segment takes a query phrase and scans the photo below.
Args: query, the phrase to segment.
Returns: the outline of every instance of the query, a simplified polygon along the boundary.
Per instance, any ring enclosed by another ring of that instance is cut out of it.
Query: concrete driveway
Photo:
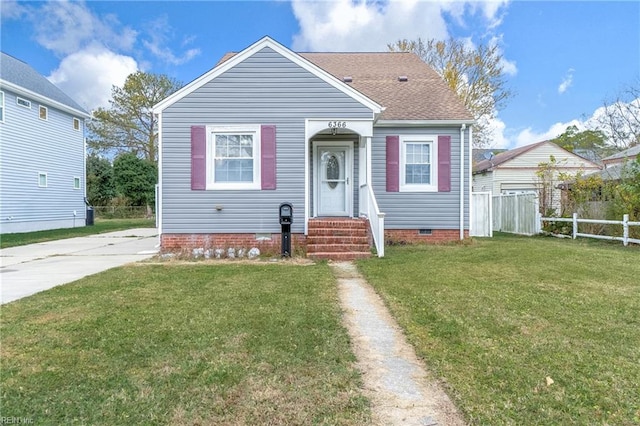
[[[138,228],[128,230],[53,241],[9,248],[0,250],[0,304],[7,303],[53,287],[71,282],[86,276],[128,263],[147,259],[155,255],[159,250],[158,231],[153,228]]]

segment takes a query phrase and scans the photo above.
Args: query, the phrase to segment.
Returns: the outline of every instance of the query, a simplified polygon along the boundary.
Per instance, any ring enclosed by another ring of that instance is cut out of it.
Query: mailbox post
[[[293,214],[293,208],[291,203],[284,202],[279,207],[279,221],[281,225],[281,255],[284,257],[291,257],[291,226]]]

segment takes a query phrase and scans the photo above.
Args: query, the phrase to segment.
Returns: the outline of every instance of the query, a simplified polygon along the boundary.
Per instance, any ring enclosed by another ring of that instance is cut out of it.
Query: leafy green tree
[[[114,182],[113,169],[110,161],[95,154],[92,154],[87,157],[86,169],[87,177],[87,200],[91,205],[102,206],[108,205],[112,198],[116,195]]]
[[[148,211],[155,200],[155,185],[157,182],[157,167],[155,163],[146,159],[140,158],[133,153],[124,153],[115,158],[113,165],[113,170],[116,189],[120,195],[127,197],[133,206],[147,206]]]
[[[579,131],[576,125],[572,125],[567,127],[566,131],[550,141],[571,152],[573,152],[593,160],[597,160],[615,153],[615,148],[607,144],[607,138],[604,132],[600,130],[589,130]]]
[[[179,89],[181,84],[165,75],[158,75],[139,71],[128,76],[122,87],[113,86],[109,109],[99,108],[93,112],[93,117],[87,124],[89,135],[87,143],[90,150],[96,153],[110,155],[129,152],[153,162],[157,161],[157,120],[151,109],[156,104]]]
[[[445,41],[430,39],[426,41],[419,38],[415,40],[400,40],[388,45],[389,51],[414,52],[437,72],[444,80],[452,90],[456,92],[466,107],[476,119],[474,145],[478,147],[488,146],[491,142],[491,121],[512,95],[511,91],[507,88],[503,57],[498,45],[480,45],[476,47],[471,47],[463,41],[451,38]]]

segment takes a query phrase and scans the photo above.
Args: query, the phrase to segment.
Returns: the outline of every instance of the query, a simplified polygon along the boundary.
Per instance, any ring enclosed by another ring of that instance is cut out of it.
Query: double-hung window
[[[208,140],[207,189],[260,189],[260,143],[259,139],[260,133],[258,125],[242,127],[208,127]]]
[[[400,138],[400,191],[409,192],[429,192],[438,190],[437,177],[437,145],[435,136],[405,136]]]

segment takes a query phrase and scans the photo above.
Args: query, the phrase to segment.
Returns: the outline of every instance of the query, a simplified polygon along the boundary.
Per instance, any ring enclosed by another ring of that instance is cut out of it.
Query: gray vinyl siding
[[[460,229],[460,128],[450,127],[431,127],[429,128],[374,128],[374,133],[372,147],[372,175],[373,187],[380,210],[385,214],[385,229]],[[386,192],[386,136],[397,136],[408,135],[420,135],[451,136],[451,192]],[[468,211],[469,189],[468,166],[469,157],[468,152],[468,129],[465,133],[465,188],[464,228],[468,230]]]
[[[0,123],[0,186],[0,222],[3,233],[22,232],[78,226],[84,226],[86,209],[84,204],[85,188],[85,152],[83,132],[83,118],[77,117],[81,123],[81,131],[73,130],[73,116],[52,106],[41,103],[22,95],[20,97],[31,101],[31,109],[27,109],[16,104],[16,94],[3,88],[5,98],[4,107],[4,122]],[[48,121],[41,120],[38,113],[40,104],[48,108]],[[48,182],[45,188],[39,187],[38,173],[46,173]],[[74,177],[80,177],[80,189],[74,189]]]
[[[294,210],[292,233],[304,232],[304,161],[307,144],[305,140],[305,118],[343,119],[372,117],[371,110],[269,48],[265,48],[250,57],[165,109],[162,118],[162,233],[262,233],[279,232],[278,207],[281,202],[292,202]],[[276,126],[277,190],[221,190],[191,191],[190,186],[190,127],[194,125],[237,125],[242,123],[255,125],[272,124]],[[221,206],[222,210],[216,212],[216,206]]]

